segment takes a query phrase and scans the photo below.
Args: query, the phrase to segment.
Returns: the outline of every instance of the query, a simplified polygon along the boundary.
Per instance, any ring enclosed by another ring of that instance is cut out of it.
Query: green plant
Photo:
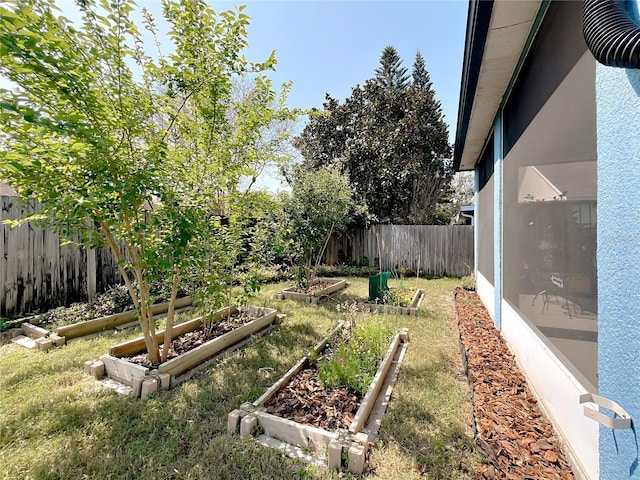
[[[475,275],[471,274],[463,277],[461,279],[462,288],[469,291],[475,291],[476,287],[475,279]]]
[[[291,186],[291,193],[283,195],[283,237],[295,264],[295,277],[298,288],[306,291],[314,275],[314,270],[318,268],[329,239],[334,232],[338,232],[345,227],[352,204],[353,191],[346,175],[342,174],[337,167],[326,167],[313,172],[296,165],[288,175],[288,180]]]
[[[276,65],[274,53],[261,64],[249,64],[242,54],[246,46],[248,18],[242,8],[217,14],[205,0],[165,0],[162,6],[171,45],[162,53],[155,19],[143,8],[141,21],[149,35],[143,36],[133,22],[134,0],[76,1],[81,19],[76,23],[58,14],[53,0],[24,0],[0,5],[0,76],[11,81],[12,90],[0,89],[0,178],[9,182],[21,198],[39,202],[42,211],[16,222],[36,221],[54,229],[65,239],[77,237],[84,248],[110,247],[138,315],[151,364],[165,361],[173,324],[175,300],[182,280],[196,277],[204,292],[220,302],[225,286],[219,284],[237,258],[229,258],[228,247],[237,240],[235,226],[224,224],[267,163],[281,164],[289,158],[278,150],[287,138],[278,134],[276,143],[264,142],[262,134],[272,125],[295,117],[285,106],[286,87],[279,99],[268,80],[258,74]],[[152,310],[151,282],[164,281],[170,290],[164,347],[160,353]],[[245,96],[234,97],[234,82],[250,73],[255,80]],[[144,38],[151,39],[152,54],[145,50]],[[244,178],[252,179],[246,189],[240,188]]]
[[[330,359],[319,362],[318,366],[319,376],[322,382],[329,388],[347,387],[362,395],[366,393],[385,354],[394,332],[389,325],[378,319],[371,319],[352,328],[350,338],[344,343],[334,346]]]

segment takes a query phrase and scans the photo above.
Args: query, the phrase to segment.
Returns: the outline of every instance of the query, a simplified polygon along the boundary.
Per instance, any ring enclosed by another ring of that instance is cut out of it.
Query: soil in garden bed
[[[317,292],[325,289],[334,284],[336,282],[319,281],[308,288],[306,292],[300,292],[302,293],[306,293],[309,295],[313,295]]]
[[[477,445],[487,456],[490,463],[479,466],[478,478],[497,479],[574,479],[573,473],[550,422],[542,413],[521,372],[477,294],[460,288],[456,290],[455,303],[461,338],[468,365],[468,376],[472,391],[472,399]]]
[[[303,424],[332,431],[338,428],[348,429],[351,424],[363,398],[359,394],[346,387],[334,388],[333,389],[325,387],[319,378],[318,371],[315,364],[293,376],[290,381],[265,403],[266,412]],[[333,334],[317,360],[322,361],[330,361],[337,346],[345,343],[347,338],[346,331],[342,330]]]
[[[200,328],[190,332],[185,333],[173,339],[168,352],[167,361],[200,346],[208,341],[232,331],[257,318],[253,315],[239,312],[208,325],[206,329]],[[123,358],[124,360],[141,365],[147,365],[148,363],[146,352],[132,356]]]
[[[348,429],[352,422],[361,402],[359,395],[350,391],[346,388],[328,389],[319,381],[317,369],[313,368],[308,368],[295,375],[288,384],[279,390],[265,405],[267,412],[302,424],[309,425],[331,431],[339,428]]]

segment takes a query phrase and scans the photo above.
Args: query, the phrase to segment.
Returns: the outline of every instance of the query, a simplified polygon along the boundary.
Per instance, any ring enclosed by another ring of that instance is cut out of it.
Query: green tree
[[[348,177],[353,186],[358,203],[366,206],[371,221],[381,223],[432,223],[436,218],[435,209],[447,190],[452,175],[451,148],[448,142],[448,130],[423,62],[416,61],[413,69],[416,81],[407,88],[389,86],[397,82],[382,82],[379,78],[384,68],[380,68],[376,77],[365,82],[364,86],[356,86],[343,104],[327,95],[323,110],[312,116],[300,136],[295,139],[295,144],[302,154],[306,165],[313,170],[328,165],[337,165]]]
[[[423,57],[420,51],[418,50],[415,57],[412,69],[412,86],[414,89],[421,90],[425,89],[429,90],[433,87],[429,75],[427,71],[425,62]]]
[[[347,177],[335,167],[331,166],[314,171],[298,166],[293,169],[289,177],[291,192],[284,195],[283,201],[283,233],[292,259],[297,266],[296,282],[299,288],[305,290],[309,287],[315,271],[321,260],[325,249],[331,235],[342,230],[348,222],[350,209],[353,205],[353,192]]]
[[[407,68],[402,66],[402,60],[394,46],[389,45],[384,48],[380,60],[380,67],[376,71],[376,79],[385,87],[397,89],[405,89],[409,84],[409,77],[407,73]]]
[[[0,90],[0,176],[16,189],[20,197],[42,203],[42,214],[22,220],[43,222],[66,237],[80,232],[82,246],[110,246],[139,316],[151,364],[157,364],[166,357],[174,309],[170,306],[163,352],[159,352],[151,306],[150,282],[160,278],[172,286],[172,306],[182,279],[198,277],[200,285],[212,286],[224,276],[224,262],[217,262],[234,233],[232,224],[224,225],[220,198],[228,210],[238,204],[234,195],[244,178],[253,176],[258,155],[253,148],[262,130],[277,119],[291,118],[291,112],[272,105],[276,97],[268,81],[258,77],[249,100],[234,102],[231,93],[235,76],[271,68],[276,61],[273,55],[263,64],[250,64],[243,58],[249,18],[240,9],[216,14],[204,0],[163,0],[163,14],[169,25],[170,53],[162,54],[154,17],[143,10],[144,26],[153,35],[156,53],[148,55],[138,28],[130,19],[135,6],[132,0],[78,1],[83,20],[77,25],[57,14],[53,0],[18,0],[0,8],[0,74],[17,85],[13,90]],[[204,289],[210,293],[224,290],[218,285]],[[275,147],[265,155],[278,155]]]

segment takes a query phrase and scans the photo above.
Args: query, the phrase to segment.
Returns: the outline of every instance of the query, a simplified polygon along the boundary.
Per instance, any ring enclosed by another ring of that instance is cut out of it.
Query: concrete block
[[[95,360],[88,360],[84,362],[84,373],[89,374],[91,374],[91,367]]]
[[[355,434],[354,438],[355,442],[359,443],[359,444],[364,446],[365,450],[368,446],[369,442],[369,435],[363,432],[359,432]]]
[[[349,447],[348,454],[348,470],[356,475],[360,475],[364,470],[365,465],[366,449],[363,445],[354,444]]]
[[[342,444],[339,440],[335,439],[330,442],[328,446],[327,457],[327,464],[328,468],[339,469],[341,468],[342,460]]]
[[[250,435],[257,426],[258,420],[256,416],[252,415],[247,415],[241,419],[240,424],[240,436],[246,436]]]
[[[162,373],[158,375],[158,377],[161,388],[167,390],[170,388],[171,380],[171,375],[167,373]]]
[[[144,379],[142,382],[141,393],[140,397],[143,399],[147,398],[148,395],[157,391],[158,389],[158,383],[156,379],[150,378],[152,379]]]
[[[66,344],[66,338],[62,336],[60,336],[56,334],[51,334],[49,338],[51,339],[56,347],[58,347],[62,346]]]
[[[90,373],[93,377],[97,379],[101,379],[105,374],[105,367],[103,362],[101,361],[94,361],[91,366],[90,369]]]
[[[134,378],[132,381],[132,392],[134,396],[134,397],[139,398],[141,395],[142,388],[143,378]]]
[[[29,349],[36,349],[38,346],[35,340],[29,337],[22,335],[18,335],[12,339],[12,342]]]
[[[241,418],[240,410],[236,409],[229,413],[228,417],[227,432],[231,434],[235,434],[238,433],[238,428]]]
[[[36,341],[37,347],[39,351],[43,351],[45,352],[52,348],[53,348],[53,342],[50,338],[41,337],[36,339]]]

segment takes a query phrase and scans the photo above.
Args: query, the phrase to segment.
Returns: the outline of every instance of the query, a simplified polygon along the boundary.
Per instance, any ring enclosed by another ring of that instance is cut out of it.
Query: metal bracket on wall
[[[631,429],[631,416],[618,404],[611,400],[592,393],[580,394],[579,401],[580,404],[591,403],[614,412],[617,417],[611,417],[585,405],[584,408],[584,415],[605,426],[612,429]]]

